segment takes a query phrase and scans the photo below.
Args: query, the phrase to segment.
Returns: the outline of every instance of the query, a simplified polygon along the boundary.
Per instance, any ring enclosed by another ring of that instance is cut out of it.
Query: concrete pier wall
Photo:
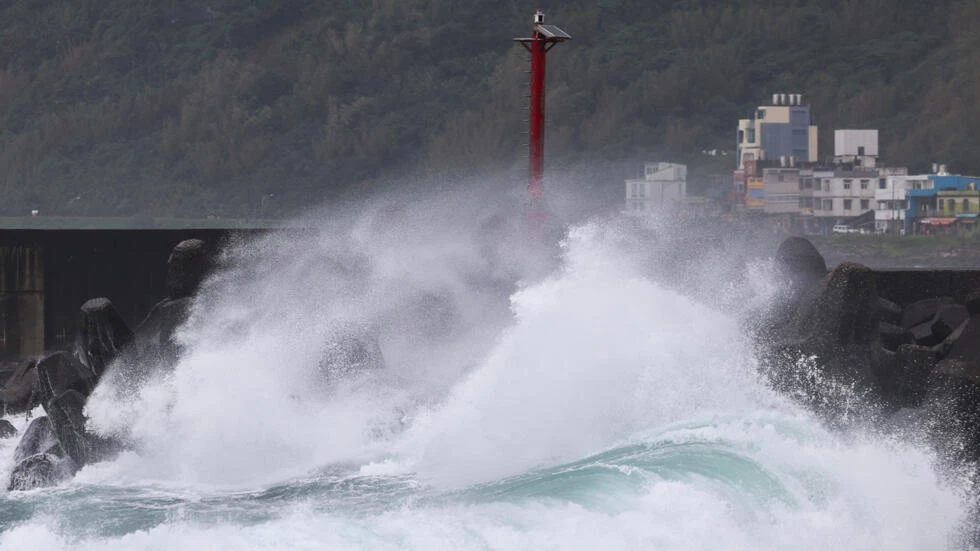
[[[45,289],[44,256],[43,251],[39,246],[23,245],[0,246],[0,359],[14,359],[41,354],[44,349],[44,329]]]
[[[234,237],[257,234],[263,230],[0,230],[0,360],[18,360],[38,355],[45,351],[71,349],[78,322],[80,306],[91,297],[108,297],[128,324],[135,328],[155,303],[166,296],[166,262],[172,248],[183,239],[201,238],[218,247]]]
[[[976,269],[938,269],[882,270],[874,272],[878,295],[901,304],[908,304],[916,301],[939,296],[951,297],[962,303],[966,301],[967,295],[980,289],[980,267]]]

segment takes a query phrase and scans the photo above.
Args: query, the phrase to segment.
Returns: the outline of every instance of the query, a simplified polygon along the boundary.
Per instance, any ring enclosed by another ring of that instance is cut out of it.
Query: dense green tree
[[[362,193],[397,174],[517,165],[523,152],[526,84],[524,52],[509,39],[528,31],[531,11],[524,2],[479,0],[319,0],[314,2],[254,0],[0,0],[0,214],[22,214],[35,207],[49,214],[227,216],[287,215],[320,200],[335,200]],[[977,139],[980,118],[980,32],[980,0],[754,0],[735,4],[705,0],[566,0],[547,13],[576,37],[549,57],[548,152],[555,165],[643,160],[657,155],[704,165],[701,149],[732,149],[734,121],[776,90],[806,93],[822,132],[821,151],[830,151],[833,127],[878,127],[887,161],[920,169],[937,160],[962,173],[980,173]]]

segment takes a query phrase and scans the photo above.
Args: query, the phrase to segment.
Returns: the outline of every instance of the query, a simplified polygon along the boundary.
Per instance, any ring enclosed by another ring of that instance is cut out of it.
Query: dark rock
[[[28,457],[38,454],[47,454],[58,457],[64,457],[65,454],[58,441],[57,436],[52,428],[49,418],[44,415],[33,420],[25,431],[14,452],[14,464],[18,463]]]
[[[7,420],[3,419],[0,422],[0,438],[9,438],[15,436],[17,432],[16,428]]]
[[[133,340],[133,333],[121,317],[111,302],[105,298],[95,298],[84,303],[81,309],[80,322],[75,344],[75,355],[88,372],[87,376],[96,383],[108,366]]]
[[[936,341],[933,336],[932,321],[930,320],[913,327],[909,330],[915,343],[924,346],[932,346],[936,344]]]
[[[85,399],[78,391],[70,390],[47,402],[45,410],[50,420],[51,426],[63,450],[73,460],[76,465],[81,466],[103,460],[119,451],[120,447],[118,443],[110,439],[104,438],[88,432],[86,428],[86,420],[83,414]]]
[[[935,346],[940,344],[967,320],[969,316],[966,307],[956,304],[946,304],[938,303],[934,317],[911,328],[911,332],[917,344],[925,346]]]
[[[23,362],[20,361],[0,360],[0,387],[6,384],[9,379],[17,372]]]
[[[205,242],[199,239],[190,239],[181,242],[175,246],[167,262],[167,280],[168,298],[175,299],[190,296],[194,293],[207,274],[210,267],[208,247]]]
[[[907,306],[903,311],[901,325],[910,329],[916,326],[934,319],[939,311],[941,305],[946,304],[955,304],[954,300],[948,297],[936,297],[917,301]]]
[[[929,380],[926,400],[930,414],[930,427],[940,448],[957,459],[980,460],[980,373],[980,315],[970,319],[961,330],[960,337],[950,344],[945,358],[938,362]]]
[[[921,404],[926,393],[929,378],[936,366],[937,356],[930,348],[909,344],[902,344],[887,362],[883,362],[876,375],[883,400],[894,407],[915,407]]]
[[[180,353],[180,346],[175,337],[176,330],[186,321],[192,302],[192,298],[185,297],[177,299],[166,299],[156,304],[136,329],[136,346],[140,360],[146,363],[145,367],[151,364],[173,367]]]
[[[947,338],[957,329],[968,320],[970,316],[966,307],[958,304],[946,304],[941,306],[933,325],[933,334],[941,340]]]
[[[980,364],[980,316],[975,316],[967,320],[966,324],[959,329],[959,336],[951,343],[949,348],[946,353],[945,358]]]
[[[8,491],[24,491],[53,486],[70,477],[76,472],[77,468],[69,458],[60,458],[49,454],[41,453],[28,457],[17,463],[12,472],[10,482],[8,486]]]
[[[837,266],[830,275],[818,304],[814,305],[816,310],[813,317],[816,323],[815,328],[820,334],[821,338],[828,339],[836,344],[867,344],[878,338],[877,297],[874,277],[870,268],[856,263],[844,262]]]
[[[66,352],[54,352],[43,357],[38,361],[36,369],[37,377],[36,393],[38,401],[43,405],[53,398],[69,390],[74,390],[86,397],[93,390],[97,381],[87,369],[71,355]]]
[[[907,344],[911,344],[915,342],[912,334],[909,330],[902,327],[885,322],[879,322],[879,333],[882,341],[882,345],[888,350],[893,351],[897,350],[900,345]]]
[[[74,460],[76,464],[81,465],[88,463],[91,455],[88,444],[85,427],[86,420],[83,414],[85,398],[80,392],[69,390],[47,402],[44,406],[53,430],[66,454]]]
[[[951,459],[958,461],[977,461],[980,457],[980,433],[977,429],[980,424],[980,364],[975,360],[966,360],[955,358],[946,358],[939,362],[929,379],[926,400],[930,432],[940,450]]]
[[[113,379],[131,386],[138,386],[151,374],[160,370],[172,369],[176,364],[182,350],[175,338],[176,330],[187,320],[193,301],[192,296],[206,276],[211,266],[209,251],[204,241],[197,239],[181,241],[173,250],[167,262],[167,279],[168,297],[155,304],[134,331],[132,355],[127,361],[123,361]]]
[[[880,297],[878,299],[878,316],[881,321],[900,326],[902,318],[902,308],[897,304],[884,298]]]
[[[36,358],[20,362],[18,368],[8,379],[0,391],[0,401],[4,404],[7,414],[27,411],[34,408],[38,403],[34,396],[37,383]]]
[[[885,355],[878,330],[876,286],[872,271],[863,265],[842,262],[832,273],[801,288],[782,309],[777,309],[777,315],[785,315],[782,319],[765,327],[761,340],[765,349],[763,356],[765,370],[775,387],[789,392],[827,416],[832,424],[853,417],[852,405],[858,402],[855,395],[865,395],[872,392],[877,382],[876,374],[881,368]],[[801,363],[800,358],[813,358]]]
[[[965,305],[968,310],[970,315],[972,316],[980,314],[980,288],[968,294],[965,301]]]
[[[789,277],[795,284],[806,284],[814,281],[826,275],[828,270],[824,259],[810,241],[800,237],[789,237],[780,244],[775,257],[777,265],[783,273]]]

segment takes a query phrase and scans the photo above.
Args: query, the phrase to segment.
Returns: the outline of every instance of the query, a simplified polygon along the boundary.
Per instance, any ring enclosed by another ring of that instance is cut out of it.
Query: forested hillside
[[[81,215],[226,216],[288,215],[319,200],[355,197],[397,174],[523,166],[526,78],[523,50],[509,39],[527,34],[536,3],[499,0],[212,0],[0,0],[0,214],[22,214],[35,207],[47,214]],[[548,146],[550,165],[670,158],[700,164],[702,148],[733,148],[735,120],[774,91],[805,93],[822,130],[821,153],[831,152],[832,128],[878,127],[886,161],[919,169],[936,160],[962,173],[980,173],[980,0],[858,0],[713,2],[704,0],[567,0],[539,6],[575,38],[549,55]]]

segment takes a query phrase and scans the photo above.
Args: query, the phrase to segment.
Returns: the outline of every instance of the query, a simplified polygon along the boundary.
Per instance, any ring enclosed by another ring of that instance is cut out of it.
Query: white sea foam
[[[678,284],[653,281],[644,270],[644,249],[618,223],[588,222],[570,230],[555,265],[555,249],[544,246],[513,247],[513,226],[468,208],[474,201],[457,197],[418,205],[381,206],[307,234],[279,235],[248,244],[227,255],[227,267],[205,286],[181,338],[188,350],[172,374],[150,382],[136,396],[100,389],[87,408],[94,428],[130,437],[138,445],[115,462],[87,467],[71,484],[72,495],[41,494],[51,505],[0,535],[2,548],[185,549],[941,549],[951,544],[964,511],[960,493],[936,475],[931,454],[915,446],[870,435],[837,435],[760,383],[737,316],[678,292]],[[58,503],[112,487],[133,489],[136,504],[145,488],[161,488],[195,506],[212,499],[215,509],[199,519],[184,513],[125,533],[75,532]],[[228,494],[228,488],[258,491],[276,483],[301,490],[313,483],[295,478],[340,463],[356,487],[409,476],[410,494],[384,493],[355,511],[320,494],[271,503],[270,519],[252,520],[244,513],[246,494]],[[378,335],[388,368],[320,383],[316,374],[325,341],[351,327]],[[594,459],[598,474],[569,477],[560,465],[640,445],[639,458]],[[615,484],[602,477],[606,471],[626,477]],[[710,275],[701,273],[696,286],[703,291]],[[528,476],[535,484],[508,486]]]

